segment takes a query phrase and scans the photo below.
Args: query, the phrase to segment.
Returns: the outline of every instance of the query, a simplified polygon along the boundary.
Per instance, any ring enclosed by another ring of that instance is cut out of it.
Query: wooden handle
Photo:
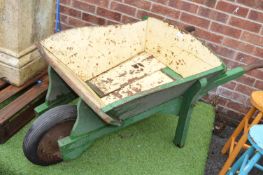
[[[248,72],[255,69],[262,68],[263,68],[263,61],[258,61],[254,63],[246,66],[243,66],[243,69],[246,71],[244,72]]]

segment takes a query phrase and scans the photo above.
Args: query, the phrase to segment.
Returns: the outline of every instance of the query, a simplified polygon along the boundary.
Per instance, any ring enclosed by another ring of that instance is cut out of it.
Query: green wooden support
[[[195,103],[199,98],[203,88],[206,87],[206,86],[208,82],[206,78],[203,78],[199,80],[192,86],[183,94],[183,100],[181,108],[180,107],[178,126],[177,124],[176,132],[174,140],[174,144],[175,144],[179,147],[183,147],[185,143],[190,121],[193,108],[193,107]]]
[[[208,84],[202,91],[201,95],[204,95],[209,91],[219,86],[220,85],[224,84],[230,81],[238,78],[245,74],[247,72],[241,67],[236,67],[236,68],[229,70],[223,73],[218,75],[218,76],[213,77],[208,80],[209,83]]]
[[[173,79],[177,81],[183,81],[183,77],[179,74],[174,71],[170,68],[168,67],[166,67],[161,70],[161,71]]]
[[[242,75],[244,72],[242,68],[237,68],[214,77],[210,78],[208,83],[207,78],[202,78],[196,81],[189,89],[185,91],[183,95],[175,98],[169,101],[154,107],[146,111],[134,116],[128,118],[123,121],[123,125],[119,126],[114,126],[108,125],[101,121],[97,114],[91,110],[89,106],[87,106],[80,98],[77,104],[78,114],[76,122],[69,136],[58,141],[61,153],[63,160],[71,160],[76,158],[82,154],[96,139],[108,134],[115,132],[139,121],[147,118],[157,113],[164,113],[176,115],[179,114],[179,119],[174,140],[174,142],[177,146],[182,147],[184,146],[186,139],[192,112],[194,105],[204,92],[206,92],[219,85],[225,83]],[[176,75],[180,82],[181,78]]]
[[[162,104],[147,111],[127,119],[123,121],[123,125],[117,126],[108,125],[101,121],[97,115],[81,100],[79,101],[77,106],[78,108],[78,115],[77,120],[71,132],[70,136],[63,138],[58,141],[60,149],[61,154],[64,160],[71,160],[76,158],[82,154],[95,140],[113,132],[115,132],[139,121],[147,118],[157,113],[168,114],[177,114],[181,106],[183,98],[179,97]]]
[[[48,71],[49,77],[49,85],[47,94],[46,98],[46,102],[47,104],[60,103],[58,102],[63,101],[67,100],[68,102],[72,100],[78,96],[74,93],[74,92],[60,77],[49,65]]]
[[[194,103],[201,97],[214,88],[215,88],[230,81],[238,78],[242,76],[245,72],[244,68],[240,67],[238,67],[231,70],[225,72],[216,76],[212,77],[207,80],[206,78],[203,78],[199,80],[185,92],[183,96],[184,98],[182,107],[179,114],[179,119],[175,137],[174,142],[177,146],[182,147],[184,146],[186,138],[190,120]]]
[[[56,106],[69,103],[71,101],[76,98],[77,98],[77,95],[71,89],[50,66],[48,68],[49,84],[45,102],[39,106],[35,108],[35,111],[37,115],[40,115],[46,111]]]
[[[80,98],[77,104],[77,119],[75,123],[71,132],[70,136],[74,138],[85,134],[98,128],[105,126],[105,122],[102,121],[95,112],[91,110],[91,108],[82,100]]]
[[[96,131],[101,128],[106,127],[107,124],[102,121],[97,115],[96,113],[91,110],[91,109],[83,100],[79,99],[77,103],[77,119],[69,136],[58,141],[60,147],[60,151],[64,160],[70,160],[76,158],[82,154],[93,142],[95,140],[89,139],[89,134],[92,133],[96,135]]]
[[[183,78],[168,68],[162,70],[164,73],[177,80],[164,86],[159,86],[160,90],[166,90],[174,96],[161,104],[158,104],[132,116],[122,118],[123,122],[122,126],[115,126],[109,125],[102,121],[97,115],[83,100],[79,98],[51,67],[49,67],[49,78],[50,82],[47,96],[46,97],[46,102],[35,109],[39,114],[49,109],[58,105],[69,103],[77,105],[77,119],[69,136],[59,140],[58,142],[63,160],[70,160],[76,158],[82,154],[96,139],[126,127],[139,121],[147,118],[157,113],[164,113],[176,115],[179,115],[179,119],[174,140],[175,144],[180,147],[183,147],[185,143],[193,107],[193,106],[198,99],[207,92],[217,86],[239,77],[244,74],[244,68],[238,68],[225,72],[224,69],[224,65],[209,71],[201,73],[197,75],[186,78]],[[110,115],[113,109],[114,110],[121,106],[120,112],[125,111],[126,109],[127,102],[137,99],[138,105],[135,103],[136,110],[140,108],[140,104],[147,103],[138,99],[145,96],[151,92],[146,92],[126,98],[104,107],[103,111]],[[184,90],[181,93],[177,88],[178,94],[173,94],[171,90],[174,85]],[[165,93],[160,91],[161,94]]]

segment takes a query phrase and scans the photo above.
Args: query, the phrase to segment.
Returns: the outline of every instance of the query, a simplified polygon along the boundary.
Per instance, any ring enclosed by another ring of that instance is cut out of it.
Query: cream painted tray
[[[190,34],[182,32],[178,28],[156,19],[152,18],[146,20],[132,24],[101,27],[87,27],[68,30],[54,35],[41,42],[41,49],[47,61],[55,70],[74,90],[81,98],[95,110],[98,110],[108,105],[117,101],[157,87],[177,80],[163,72],[168,69],[183,79],[220,67],[222,63],[212,52]],[[102,118],[109,123],[112,119],[107,116],[102,114]]]

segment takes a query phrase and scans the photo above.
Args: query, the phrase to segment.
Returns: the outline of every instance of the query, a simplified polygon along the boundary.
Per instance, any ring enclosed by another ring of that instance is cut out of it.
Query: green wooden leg
[[[105,124],[81,99],[78,103],[78,114],[76,122],[71,132],[70,136],[63,138],[58,141],[60,149],[61,154],[64,160],[71,160],[76,158],[82,154],[96,139],[103,137],[103,136],[119,130],[137,122],[147,118],[157,113],[167,113],[171,114],[178,113],[182,103],[182,98],[176,98],[160,105],[149,110],[132,117],[128,118],[123,121],[123,125],[119,126],[114,126]]]
[[[207,79],[205,78],[199,80],[185,92],[183,96],[183,100],[181,108],[179,114],[179,119],[174,140],[174,144],[175,144],[179,147],[183,147],[185,144],[186,139],[192,112],[194,103],[197,101],[200,96],[200,92],[201,93],[203,88],[207,85]]]
[[[62,104],[66,104],[73,100],[73,99],[77,98],[76,94],[72,91],[70,87],[66,84],[54,70],[49,66],[48,68],[49,84],[45,102],[39,106],[35,108],[35,112],[39,115],[43,113],[49,109]]]

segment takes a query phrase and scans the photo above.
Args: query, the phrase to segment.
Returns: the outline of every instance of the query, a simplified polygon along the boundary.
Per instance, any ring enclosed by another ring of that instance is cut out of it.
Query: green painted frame
[[[72,90],[60,77],[55,71],[56,70],[52,69],[49,65],[48,69],[48,73],[49,81],[48,89],[45,101],[44,103],[38,106],[34,109],[36,114],[39,115],[40,115],[46,111],[56,106],[69,103],[70,102],[74,99],[78,97]]]
[[[177,81],[160,86],[151,90],[147,91],[125,98],[102,108],[103,111],[110,115],[112,111],[119,107],[126,106],[132,102],[142,98],[146,98],[152,94],[162,94],[171,88],[188,83],[189,83],[189,88],[183,90],[179,96],[175,96],[162,103],[151,107],[139,113],[123,119],[122,126],[115,126],[107,124],[99,118],[97,114],[77,96],[61,78],[57,74],[50,66],[49,69],[49,77],[50,83],[48,92],[45,103],[37,107],[35,110],[37,114],[41,114],[47,110],[59,105],[69,103],[77,105],[77,119],[71,132],[70,136],[63,138],[58,141],[59,146],[63,160],[70,160],[76,158],[92,144],[96,139],[126,127],[139,121],[147,118],[157,113],[166,113],[175,115],[179,115],[179,119],[174,140],[174,142],[177,146],[182,147],[185,145],[188,129],[193,107],[197,100],[204,95],[210,90],[217,86],[242,76],[245,72],[244,68],[240,67],[227,71],[225,70],[225,65],[213,69],[184,79],[168,68],[163,69],[166,74],[176,79]]]
[[[160,92],[164,91],[169,88],[183,84],[187,83],[188,82],[195,81],[204,77],[208,77],[212,75],[217,76],[215,75],[222,74],[224,71],[225,73],[226,68],[224,64],[222,64],[222,65],[213,69],[185,78],[183,78],[178,74],[168,67],[165,68],[161,71],[163,72],[174,79],[178,80],[173,82],[162,85],[152,89],[135,94],[136,95],[126,97],[120,100],[107,105],[102,108],[102,111],[107,112],[122,105],[122,104],[126,104],[131,101],[148,95],[152,93]]]

